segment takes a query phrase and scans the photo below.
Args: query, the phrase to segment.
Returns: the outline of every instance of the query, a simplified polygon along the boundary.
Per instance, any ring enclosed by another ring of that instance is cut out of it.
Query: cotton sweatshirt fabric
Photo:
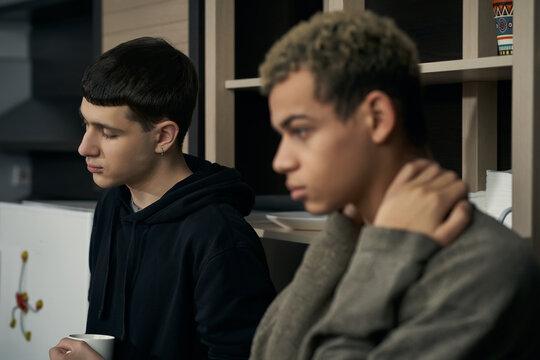
[[[90,266],[91,274],[87,333],[109,334],[116,337],[114,360],[130,359],[248,359],[253,334],[265,310],[276,294],[270,279],[263,249],[257,235],[243,217],[250,212],[254,199],[252,190],[241,181],[238,171],[186,155],[186,161],[193,174],[175,185],[155,203],[135,213],[130,205],[131,195],[125,186],[111,189],[105,192],[96,207],[90,249]]]
[[[540,269],[529,243],[484,214],[474,210],[472,223],[453,244],[443,249],[427,236],[415,233],[368,226],[361,228],[340,214],[331,214],[323,233],[315,239],[306,252],[303,262],[290,285],[282,291],[267,311],[257,330],[252,349],[252,359],[438,359],[540,359]]]

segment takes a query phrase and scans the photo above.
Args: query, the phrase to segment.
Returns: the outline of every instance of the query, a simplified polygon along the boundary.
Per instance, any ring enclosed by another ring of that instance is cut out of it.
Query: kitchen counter
[[[269,212],[259,211],[253,211],[250,215],[246,217],[247,222],[254,228],[259,237],[267,239],[274,239],[305,244],[310,244],[311,241],[320,231],[306,230],[294,230],[286,229],[268,220],[265,215]]]

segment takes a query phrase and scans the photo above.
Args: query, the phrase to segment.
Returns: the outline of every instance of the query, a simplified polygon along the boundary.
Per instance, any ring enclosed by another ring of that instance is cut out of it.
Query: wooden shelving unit
[[[253,89],[257,89],[261,86],[260,78],[247,78],[249,79],[244,79],[226,80],[225,83],[225,88],[229,90],[234,90]]]
[[[424,84],[444,84],[470,82],[487,81],[510,80],[512,73],[512,56],[494,56],[492,57],[476,58],[426,63],[420,64],[421,74],[421,79]]]
[[[493,22],[490,2],[478,0],[463,0],[463,59],[421,63],[422,82],[427,85],[463,83],[462,110],[462,175],[473,191],[485,188],[485,170],[497,168],[497,80],[512,80],[512,158],[513,180],[513,229],[522,236],[533,241],[536,253],[540,256],[540,153],[534,140],[540,138],[540,127],[534,127],[535,120],[540,119],[540,81],[540,4],[532,0],[514,0],[514,56],[496,56],[493,47],[485,45],[493,42]],[[207,88],[207,97],[220,99],[219,108],[210,109],[213,113],[225,114],[226,120],[207,119],[223,126],[234,127],[234,91],[257,89],[260,85],[259,78],[235,79],[214,68],[207,69],[207,85],[209,80],[215,90]],[[222,37],[234,37],[234,21],[233,0],[206,0],[213,13],[230,14],[225,19],[222,15],[211,27],[207,24],[206,38],[217,43],[223,40],[230,45],[231,40]],[[323,0],[325,11],[353,8],[364,8],[365,0]],[[234,159],[234,146],[223,146],[206,155],[210,160]],[[223,135],[212,130],[205,140],[213,144],[234,144],[234,135]],[[234,57],[234,49],[229,47],[224,51],[215,53],[215,57],[228,64]],[[274,233],[270,234],[261,228],[261,236],[279,236]],[[235,73],[228,68],[228,74]]]
[[[512,68],[513,56],[493,56],[491,57],[455,60],[425,63],[420,64],[421,76],[422,82],[429,85],[440,84],[487,81],[510,80],[512,77]],[[258,89],[260,86],[260,78],[251,78],[247,79],[225,80],[225,88],[229,90],[241,90]]]

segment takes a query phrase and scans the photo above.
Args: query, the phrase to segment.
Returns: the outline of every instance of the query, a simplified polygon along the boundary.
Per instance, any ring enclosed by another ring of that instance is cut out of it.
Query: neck
[[[419,149],[408,146],[404,146],[397,149],[383,149],[379,160],[373,174],[371,184],[369,184],[367,191],[363,192],[365,195],[356,205],[363,223],[368,225],[372,224],[388,188],[400,170],[406,163],[419,158],[425,158],[432,159],[430,152],[426,149]]]
[[[176,184],[191,175],[192,172],[187,165],[183,156],[179,151],[176,152],[170,151],[164,155],[157,159],[156,164],[149,175],[142,181],[135,184],[126,184],[131,193],[134,204],[140,209],[145,208],[161,198],[164,194]]]

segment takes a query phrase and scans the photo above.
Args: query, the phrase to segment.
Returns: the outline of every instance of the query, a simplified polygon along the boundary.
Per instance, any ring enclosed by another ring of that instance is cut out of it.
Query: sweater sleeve
[[[197,330],[200,340],[208,349],[208,359],[248,359],[252,340],[256,328],[266,309],[276,294],[270,279],[266,264],[252,248],[246,247],[237,247],[225,251],[213,257],[204,267],[198,279],[195,291],[195,318]]]
[[[312,338],[311,347],[313,359],[392,359],[404,357],[414,359],[437,359],[496,358],[529,359],[538,354],[538,329],[534,326],[539,320],[538,300],[540,286],[538,264],[521,239],[514,237],[505,240],[495,234],[471,231],[441,252],[435,242],[421,235],[386,229],[367,228],[360,241],[360,246],[338,290],[332,307]]]
[[[337,289],[332,305],[326,314],[308,337],[309,341],[305,348],[306,354],[301,358],[328,359],[367,359],[395,325],[396,307],[408,288],[420,277],[428,259],[441,248],[437,243],[425,235],[397,230],[367,226],[362,230],[357,248],[347,271]]]
[[[268,309],[258,327],[253,343],[250,359],[256,360],[277,359],[283,360],[296,359],[300,345],[309,330],[318,319],[318,315],[326,312],[333,297],[337,284],[345,272],[350,259],[356,245],[361,226],[351,221],[340,213],[334,213],[329,216],[324,230],[315,236],[306,251],[302,262],[290,284],[282,291]]]

